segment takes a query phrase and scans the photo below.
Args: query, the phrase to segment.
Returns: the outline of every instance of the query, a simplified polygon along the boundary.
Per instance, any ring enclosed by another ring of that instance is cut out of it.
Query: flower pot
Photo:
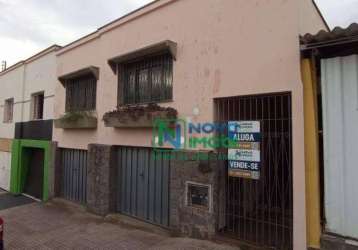
[[[97,117],[95,113],[96,112],[84,111],[82,112],[71,112],[67,113],[60,118],[55,120],[54,122],[55,126],[55,128],[70,129],[93,129],[97,128]]]

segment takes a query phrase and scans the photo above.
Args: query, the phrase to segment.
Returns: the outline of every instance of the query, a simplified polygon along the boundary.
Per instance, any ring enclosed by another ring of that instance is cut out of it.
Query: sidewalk
[[[0,210],[2,210],[10,208],[27,204],[32,203],[35,201],[30,198],[26,197],[22,195],[15,196],[5,191],[1,190],[0,191]]]
[[[6,249],[119,249],[168,250],[202,250],[206,249],[213,250],[233,250],[238,248],[218,244],[208,241],[204,241],[185,238],[171,238],[167,233],[155,233],[122,223],[114,223],[97,216],[87,213],[82,209],[53,201],[45,204],[39,203],[33,203],[0,211],[0,216],[5,220],[5,245]]]

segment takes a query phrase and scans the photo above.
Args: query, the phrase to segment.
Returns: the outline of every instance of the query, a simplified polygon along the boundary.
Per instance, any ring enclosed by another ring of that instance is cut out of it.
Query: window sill
[[[96,129],[98,121],[96,112],[94,111],[78,111],[74,112],[68,112],[58,119],[54,120],[55,128],[70,129]]]

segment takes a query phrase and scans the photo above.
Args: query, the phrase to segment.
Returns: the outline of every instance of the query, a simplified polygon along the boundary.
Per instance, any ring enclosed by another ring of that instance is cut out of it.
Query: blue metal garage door
[[[169,224],[169,187],[170,165],[170,160],[163,157],[164,153],[156,153],[150,148],[128,147],[121,147],[118,149],[119,181],[120,185],[118,193],[118,201],[117,208],[118,212],[155,224],[167,227]]]
[[[86,191],[87,181],[87,150],[70,149],[66,149],[62,148],[61,151],[62,178],[61,189],[61,193],[63,198],[76,202],[82,203],[86,203],[87,189]]]

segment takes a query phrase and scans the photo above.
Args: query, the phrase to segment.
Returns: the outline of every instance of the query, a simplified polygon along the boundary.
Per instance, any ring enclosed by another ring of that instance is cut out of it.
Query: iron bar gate
[[[215,105],[216,119],[221,122],[234,121],[246,121],[255,120],[260,121],[261,133],[261,176],[259,180],[246,179],[226,176],[226,205],[224,214],[220,218],[225,218],[224,229],[226,233],[244,241],[273,249],[293,249],[293,211],[292,162],[291,109],[291,93],[279,93],[278,94],[247,96],[215,99]]]
[[[165,227],[169,226],[169,191],[170,169],[170,158],[163,156],[169,153],[157,152],[150,148],[140,147],[118,147],[119,186],[118,201],[117,208],[118,212],[155,224],[160,225]]]
[[[69,149],[61,148],[61,158],[62,174],[61,193],[63,198],[76,202],[82,203],[86,203],[87,191],[87,150]]]

